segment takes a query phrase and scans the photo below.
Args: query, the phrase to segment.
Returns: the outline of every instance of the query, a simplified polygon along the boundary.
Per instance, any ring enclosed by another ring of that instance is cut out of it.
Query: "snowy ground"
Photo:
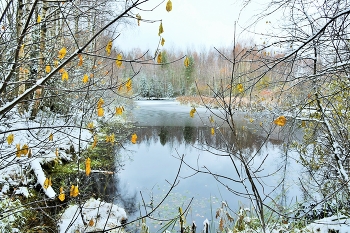
[[[34,121],[29,119],[29,113],[19,114],[15,108],[3,118],[0,127],[0,210],[4,215],[0,218],[0,232],[7,232],[11,229],[12,232],[20,232],[19,229],[9,227],[15,222],[22,219],[21,214],[24,209],[19,201],[14,201],[20,196],[27,198],[31,196],[33,188],[39,185],[40,191],[44,193],[47,199],[57,199],[61,190],[54,190],[48,182],[50,178],[42,167],[43,164],[50,163],[60,163],[72,160],[72,150],[76,153],[85,149],[92,143],[93,139],[91,132],[86,127],[87,122],[82,122],[82,128],[78,127],[83,116],[77,114],[73,116],[61,116],[48,112],[40,112]],[[66,228],[70,228],[68,232],[76,232],[77,229],[82,229],[94,231],[98,229],[112,228],[120,225],[122,220],[126,219],[125,210],[115,205],[106,203],[99,200],[91,199],[84,203],[82,209],[76,205],[72,205],[67,208],[58,224],[60,232],[66,232]],[[84,223],[86,221],[90,224],[87,229]],[[66,195],[69,195],[69,190],[65,190]],[[83,210],[81,214],[78,210]],[[84,221],[80,217],[84,216]],[[118,228],[115,232],[119,232]]]

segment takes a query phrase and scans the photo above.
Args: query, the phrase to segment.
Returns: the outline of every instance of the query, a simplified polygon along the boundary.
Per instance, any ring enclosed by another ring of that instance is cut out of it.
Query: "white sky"
[[[241,25],[247,25],[247,22],[252,22],[251,17],[255,14],[259,13],[263,8],[260,2],[266,2],[257,0],[247,8],[239,15],[243,0],[172,0],[173,8],[171,12],[167,12],[165,8],[167,0],[154,11],[134,11],[133,13],[139,13],[143,19],[155,20],[162,19],[164,31],[162,35],[165,40],[164,49],[182,49],[193,48],[200,50],[204,48],[208,49],[214,47],[228,46],[233,44],[234,30],[234,22],[237,21]],[[120,48],[124,51],[137,47],[146,50],[154,51],[157,47],[159,39],[158,32],[159,22],[151,23],[142,22],[138,28],[135,20],[135,26],[122,31],[122,35],[118,38],[116,42]],[[273,21],[270,19],[263,19],[258,30],[266,30],[266,20]],[[150,9],[160,1],[155,0],[146,5],[146,9]],[[254,37],[245,35],[238,36],[238,40],[241,41]],[[237,35],[241,32],[241,28],[237,26]]]

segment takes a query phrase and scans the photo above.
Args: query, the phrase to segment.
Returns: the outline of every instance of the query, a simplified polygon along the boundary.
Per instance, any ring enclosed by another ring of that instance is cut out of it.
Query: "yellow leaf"
[[[37,23],[40,23],[41,21],[41,16],[39,14],[37,17]]]
[[[21,148],[20,144],[16,144],[16,157],[21,157]]]
[[[56,157],[60,156],[59,155],[59,151],[58,148],[56,148],[55,153]]]
[[[215,129],[213,128],[211,128],[211,134],[214,135],[215,133]]]
[[[194,116],[195,111],[196,113],[196,109],[193,107],[190,112],[190,117],[193,118]]]
[[[159,52],[157,58],[157,63],[162,63],[162,54],[163,53]]]
[[[58,65],[58,60],[54,60],[54,67],[57,67]]]
[[[46,189],[49,187],[49,180],[50,179],[46,178],[43,185],[43,188]]]
[[[161,45],[164,46],[165,40],[163,37],[161,40]]]
[[[122,65],[122,54],[118,53],[120,54],[117,55],[116,64],[119,69]]]
[[[30,148],[28,151],[28,158],[31,158],[32,156],[32,150]]]
[[[134,144],[136,144],[137,136],[135,133],[133,134],[132,134],[131,138],[131,142]]]
[[[166,5],[166,11],[169,12],[172,10],[172,2],[169,0],[168,1]]]
[[[238,83],[236,87],[239,92],[242,93],[244,90],[243,84],[239,83],[239,85]]]
[[[72,191],[72,196],[75,197],[79,195],[79,191],[78,186],[74,186],[73,193]]]
[[[141,16],[138,14],[136,14],[136,15],[138,26],[140,26]]]
[[[89,79],[88,75],[86,73],[83,77],[82,81],[84,82],[82,83],[87,83]]]
[[[58,55],[59,59],[63,59],[65,56],[67,52],[66,48],[64,47],[60,49],[58,53]]]
[[[127,89],[127,91],[130,91],[132,88],[132,80],[129,78],[125,85]]]
[[[188,67],[190,63],[190,62],[188,57],[186,57],[184,61],[185,68],[186,67]]]
[[[53,134],[51,133],[49,137],[49,141],[53,141]]]
[[[14,135],[12,133],[7,136],[7,141],[8,145],[11,145],[12,144],[14,139]]]
[[[279,126],[284,126],[286,123],[286,118],[283,116],[279,116],[278,118],[274,120],[274,123]]]
[[[123,112],[123,108],[121,107],[116,107],[116,113],[117,115],[121,115]]]
[[[107,45],[105,50],[106,50],[107,55],[109,56],[111,53],[112,45],[112,41],[110,40]]]
[[[97,109],[97,113],[98,117],[100,117],[104,116],[104,110],[102,107]]]
[[[164,31],[163,26],[161,21],[159,28],[158,36],[160,36],[160,33],[161,35]]]
[[[94,226],[94,220],[92,218],[89,222],[89,226],[92,226],[90,227]]]
[[[90,165],[91,167],[91,162],[90,158],[87,158],[85,162],[85,167],[86,175],[89,176],[91,172],[91,168]]]
[[[62,203],[65,199],[65,194],[64,193],[60,193],[58,197],[58,198]]]
[[[83,64],[83,58],[81,54],[78,54],[79,62],[78,61],[78,66],[82,66]]]
[[[64,71],[62,74],[62,81],[66,81],[64,80],[68,81],[68,78],[69,76],[67,71]]]
[[[74,187],[76,186],[72,185],[70,189],[70,196],[73,196]]]
[[[50,65],[46,65],[45,70],[46,73],[50,73],[51,71],[51,66]]]
[[[49,179],[48,185],[51,186],[52,186],[52,181],[50,176]]]
[[[25,144],[22,146],[21,153],[23,155],[27,155],[29,151],[29,148],[27,144]]]

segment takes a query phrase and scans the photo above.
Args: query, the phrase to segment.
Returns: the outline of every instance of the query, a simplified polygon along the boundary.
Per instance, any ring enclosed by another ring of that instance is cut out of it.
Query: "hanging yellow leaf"
[[[49,136],[49,141],[53,141],[53,135],[52,132]]]
[[[196,109],[193,107],[190,112],[190,117],[193,118],[194,116],[195,111],[196,113]]]
[[[302,127],[305,127],[306,126],[306,122],[304,121],[302,121]]]
[[[162,54],[163,53],[159,52],[157,58],[157,63],[162,63]]]
[[[60,187],[60,193],[58,197],[58,198],[62,203],[65,199],[65,196],[63,188],[64,187]]]
[[[164,31],[163,26],[161,21],[159,28],[158,36],[160,36],[160,33],[161,35]]]
[[[132,88],[132,80],[129,78],[125,85],[127,89],[127,91],[130,91]]]
[[[72,197],[77,197],[79,195],[79,191],[78,186],[74,186],[73,192],[72,193]]]
[[[69,76],[67,71],[64,71],[62,74],[62,81],[68,81]]]
[[[78,54],[79,62],[78,61],[78,66],[82,66],[83,64],[83,59],[82,54]]]
[[[117,115],[121,115],[123,112],[123,108],[121,107],[116,107],[116,113]]]
[[[186,57],[184,61],[184,65],[185,67],[189,67],[190,61],[188,57]]]
[[[140,26],[141,16],[138,14],[136,14],[136,15],[138,26]]]
[[[42,19],[40,15],[38,15],[37,18],[37,23],[40,23]]]
[[[54,67],[57,67],[58,65],[58,60],[55,59],[54,62]]]
[[[86,73],[83,77],[82,81],[84,82],[82,83],[87,83],[89,79],[88,75]]]
[[[215,129],[213,128],[211,128],[211,134],[214,135],[215,133]]]
[[[120,52],[117,56],[116,63],[116,64],[119,69],[122,65],[122,55]]]
[[[238,83],[236,87],[239,92],[242,93],[244,90],[243,84],[239,83],[239,85]]]
[[[100,117],[104,116],[104,110],[102,107],[97,109],[97,113],[98,117]]]
[[[16,144],[16,157],[21,157],[21,148],[20,144]]]
[[[286,123],[286,118],[283,116],[279,116],[278,118],[274,120],[274,123],[279,126],[284,126]]]
[[[91,147],[92,149],[96,147],[98,141],[97,134],[96,136],[95,134],[93,143]]]
[[[45,70],[46,73],[50,73],[51,71],[51,66],[50,65],[46,65]]]
[[[161,40],[161,45],[164,46],[165,40],[163,37]]]
[[[70,196],[73,196],[74,187],[76,186],[72,185],[70,189]]]
[[[85,162],[85,171],[87,176],[89,176],[91,172],[91,168],[90,165],[91,167],[91,162],[90,158],[87,158]]]
[[[132,134],[131,138],[131,142],[134,144],[136,144],[137,139],[137,135],[135,134],[136,133]]]
[[[107,45],[105,50],[106,50],[107,55],[109,56],[111,53],[112,45],[112,41],[110,40]]]
[[[11,145],[13,143],[14,139],[14,135],[12,133],[7,136],[7,141],[8,145]]]
[[[46,189],[49,187],[49,180],[50,179],[46,178],[43,185],[43,188]]]
[[[29,151],[29,148],[27,144],[25,144],[22,146],[21,153],[23,155],[27,155]]]
[[[94,224],[95,224],[93,219],[90,219],[89,224],[90,227],[94,226]]]
[[[169,12],[172,10],[172,2],[169,0],[168,1],[166,5],[166,11]]]
[[[59,151],[58,148],[56,148],[55,153],[56,157],[60,156],[59,155]]]
[[[58,57],[59,59],[63,59],[65,56],[67,52],[66,48],[64,47],[60,49],[58,53]]]

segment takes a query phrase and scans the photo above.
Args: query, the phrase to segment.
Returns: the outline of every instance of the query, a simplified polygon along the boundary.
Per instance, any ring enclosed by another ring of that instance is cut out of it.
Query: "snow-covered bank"
[[[98,199],[91,198],[85,203],[81,207],[81,208],[77,205],[72,205],[64,211],[58,224],[59,232],[64,233],[103,231],[104,230],[111,230],[108,232],[125,232],[120,228],[116,228],[126,221],[127,217],[124,209],[117,206],[113,204],[104,202]]]

